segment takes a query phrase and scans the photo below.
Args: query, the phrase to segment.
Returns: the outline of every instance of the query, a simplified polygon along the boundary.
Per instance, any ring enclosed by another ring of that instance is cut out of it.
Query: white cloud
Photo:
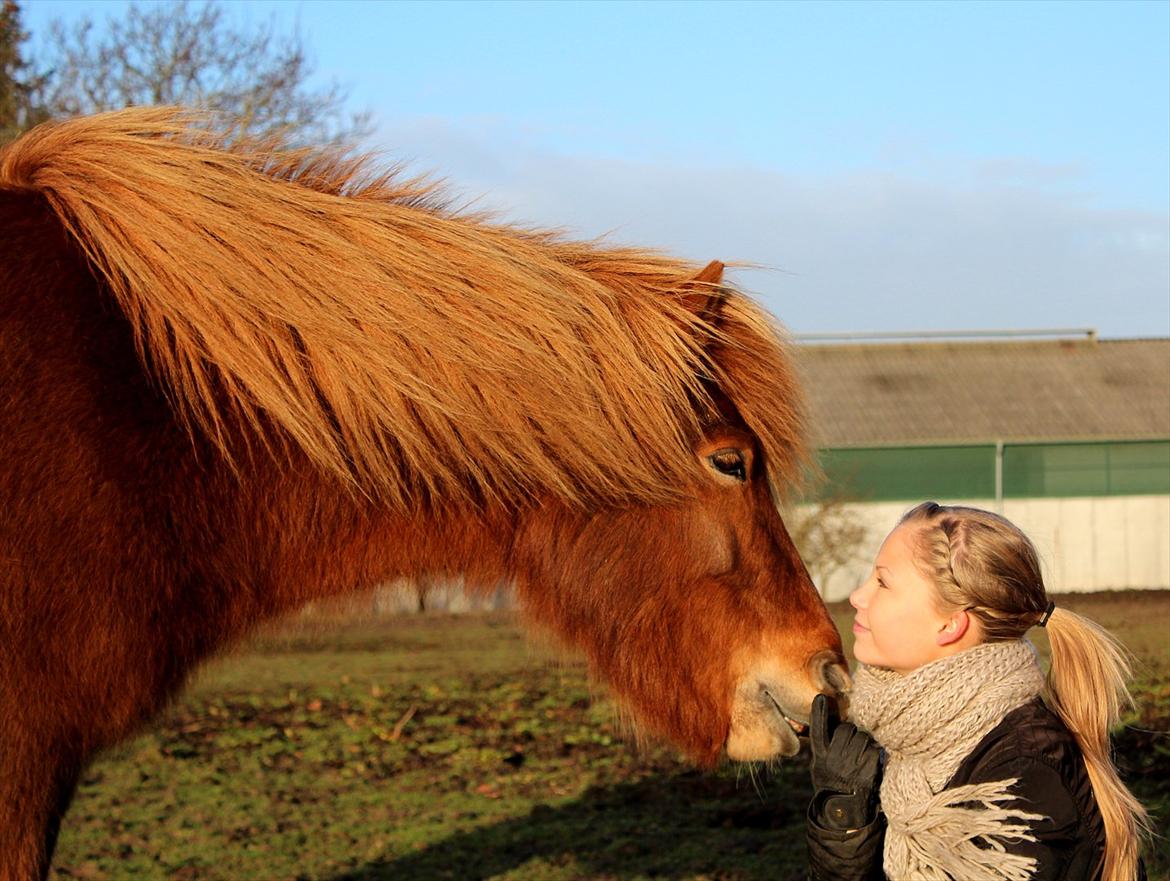
[[[541,147],[539,132],[517,132],[501,119],[480,119],[457,124],[433,118],[399,123],[384,129],[380,140],[397,157],[410,159],[413,170],[434,170],[447,178],[453,191],[528,224],[563,228],[577,236],[610,235],[612,241],[659,247],[702,262],[714,258],[765,265],[769,270],[738,270],[735,281],[756,293],[779,318],[796,332],[988,328],[1095,327],[1107,336],[1170,335],[1170,218],[1152,212],[1110,210],[1077,189],[1078,169],[1004,157],[981,160],[941,178],[935,168],[927,181],[900,168],[895,172],[873,170],[835,176],[799,177],[759,168],[703,166],[565,155]]]

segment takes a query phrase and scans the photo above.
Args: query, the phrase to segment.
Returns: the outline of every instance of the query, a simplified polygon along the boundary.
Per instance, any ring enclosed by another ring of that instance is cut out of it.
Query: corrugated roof
[[[1170,438],[1170,339],[1064,340],[1019,341],[860,343],[796,346],[797,360],[810,402],[814,444],[826,447],[984,443],[997,441],[1055,441]]]

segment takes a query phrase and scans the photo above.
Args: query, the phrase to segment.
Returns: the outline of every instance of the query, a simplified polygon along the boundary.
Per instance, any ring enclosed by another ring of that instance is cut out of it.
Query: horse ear
[[[694,281],[715,285],[721,284],[725,265],[718,260],[714,260],[709,263],[695,276]]]
[[[727,296],[726,292],[721,286],[725,266],[721,261],[713,260],[683,285],[683,300],[688,309],[701,320],[709,324],[715,324],[721,307]]]

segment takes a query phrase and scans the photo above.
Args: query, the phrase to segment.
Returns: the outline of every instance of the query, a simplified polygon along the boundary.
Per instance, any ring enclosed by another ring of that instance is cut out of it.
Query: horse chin
[[[730,729],[725,748],[728,758],[738,761],[761,761],[794,755],[800,750],[800,742],[794,726],[801,724],[786,713],[767,687],[758,686],[750,689],[740,689],[734,704]]]
[[[782,719],[779,724],[766,727],[757,727],[751,730],[738,730],[733,726],[725,746],[727,757],[736,761],[763,761],[795,755],[799,750],[800,745],[798,737]]]

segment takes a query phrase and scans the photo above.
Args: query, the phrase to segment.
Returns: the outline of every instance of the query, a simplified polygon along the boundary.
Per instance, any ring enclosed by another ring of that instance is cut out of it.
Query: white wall
[[[1041,558],[1047,590],[1055,593],[1137,588],[1170,589],[1170,495],[1153,496],[1097,497],[1050,499],[1005,499],[1002,514],[1016,524],[1032,539]],[[884,502],[849,506],[868,530],[869,536],[855,563],[829,576],[819,587],[826,600],[844,599],[867,575],[880,542],[913,502]],[[937,500],[941,503],[964,504],[995,511],[994,499]]]
[[[425,579],[425,606],[428,611],[459,613],[500,609],[514,607],[513,590],[509,584],[502,583],[490,589],[466,590],[463,576],[444,578]],[[418,595],[416,583],[410,580],[402,579],[378,587],[373,595],[373,614],[392,614],[418,611]]]

